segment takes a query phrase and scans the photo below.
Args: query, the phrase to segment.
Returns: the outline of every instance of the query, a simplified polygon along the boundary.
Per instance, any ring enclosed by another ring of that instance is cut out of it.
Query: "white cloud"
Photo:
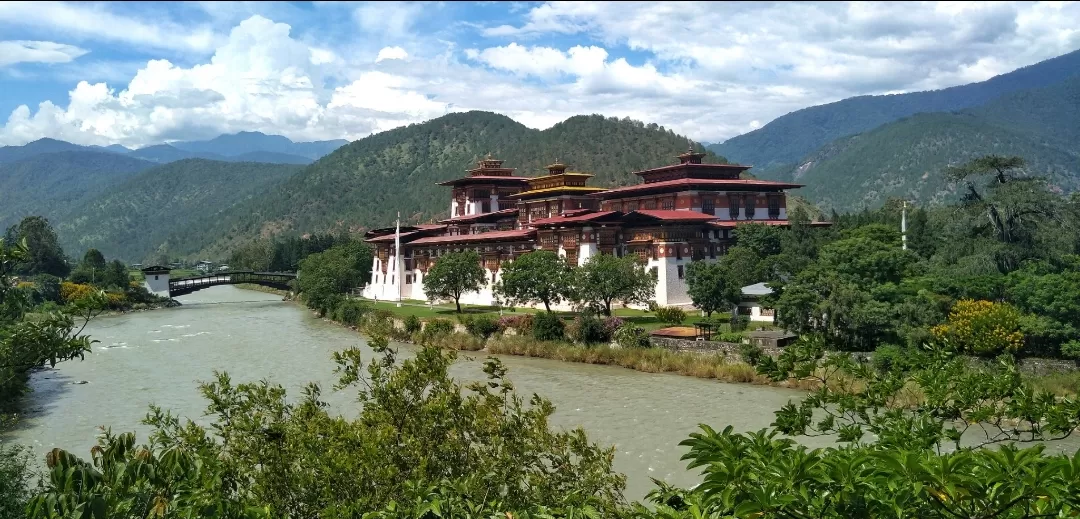
[[[391,47],[385,47],[380,50],[375,61],[377,63],[386,60],[403,60],[408,58],[408,53],[403,48],[396,46]]]
[[[17,40],[15,41],[0,41],[0,67],[6,66],[18,63],[66,63],[86,54],[88,50],[71,45],[47,41],[37,41]]]
[[[88,3],[34,2],[0,1],[0,23],[7,23],[24,29],[33,28],[55,34],[61,34],[71,38],[83,38],[148,46],[153,48],[192,51],[205,51],[213,49],[218,40],[213,31],[206,27],[186,27],[171,22],[142,20],[113,13],[102,4]]]

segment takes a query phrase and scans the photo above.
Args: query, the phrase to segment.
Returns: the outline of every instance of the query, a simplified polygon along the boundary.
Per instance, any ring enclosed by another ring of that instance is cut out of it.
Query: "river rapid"
[[[145,441],[148,428],[140,424],[151,403],[206,425],[205,401],[199,393],[198,382],[211,380],[215,371],[227,371],[235,383],[266,379],[285,386],[293,398],[308,381],[319,382],[334,411],[351,418],[358,412],[354,390],[334,391],[332,352],[358,346],[372,356],[360,334],[317,318],[299,305],[281,301],[279,296],[222,285],[179,298],[181,307],[98,318],[85,329],[98,342],[83,361],[70,361],[34,375],[25,419],[7,440],[29,445],[39,455],[56,446],[87,457],[101,425],[110,426],[114,432],[135,431],[139,441]],[[534,392],[552,401],[558,408],[551,421],[557,427],[583,427],[593,442],[616,447],[615,469],[627,475],[627,498],[640,500],[653,486],[650,477],[689,487],[701,479],[685,469],[684,448],[677,446],[703,423],[718,429],[731,425],[742,432],[767,427],[776,409],[801,393],[781,388],[724,383],[671,374],[648,374],[622,368],[508,356],[500,356],[518,390],[525,398]],[[462,355],[452,372],[460,380],[482,380],[483,353]],[[810,439],[809,446],[824,446],[826,439]],[[400,345],[404,357],[414,350],[411,345]]]

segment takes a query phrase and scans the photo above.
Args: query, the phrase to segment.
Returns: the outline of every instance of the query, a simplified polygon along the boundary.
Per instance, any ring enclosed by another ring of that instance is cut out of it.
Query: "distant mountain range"
[[[802,109],[777,118],[759,129],[732,138],[722,143],[711,145],[709,149],[737,163],[754,165],[757,172],[792,166],[820,148],[837,139],[861,133],[893,121],[919,113],[955,111],[978,106],[1004,95],[1024,90],[1049,86],[1080,74],[1080,50],[1069,53],[980,82],[938,90],[889,95],[851,97],[837,102]]]
[[[222,135],[206,141],[184,141],[155,145],[133,150],[117,144],[106,146],[83,146],[49,138],[40,139],[22,146],[10,146],[0,147],[0,164],[12,162],[42,154],[63,151],[90,151],[116,153],[158,163],[165,163],[194,158],[232,162],[257,162],[287,164],[309,164],[349,142],[343,139],[326,141],[304,142],[294,142],[284,136],[268,135],[258,132],[241,132],[236,134]]]

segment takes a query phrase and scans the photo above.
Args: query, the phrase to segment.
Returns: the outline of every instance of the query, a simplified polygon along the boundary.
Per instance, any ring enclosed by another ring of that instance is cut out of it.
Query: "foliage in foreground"
[[[234,385],[226,373],[201,386],[214,422],[207,429],[153,407],[145,422],[155,428],[147,445],[136,445],[132,434],[104,434],[88,462],[59,449],[50,452],[47,487],[29,505],[30,517],[343,517],[386,518],[445,517],[504,517],[511,511],[515,517],[613,517],[626,508],[621,498],[625,477],[612,472],[613,449],[602,449],[589,442],[581,429],[555,432],[547,424],[554,406],[536,395],[526,404],[505,378],[506,369],[495,359],[485,362],[486,381],[461,386],[447,374],[455,354],[426,346],[414,358],[401,361],[383,338],[370,340],[378,356],[365,364],[358,349],[335,353],[341,388],[355,388],[363,411],[355,421],[328,414],[319,386],[308,385],[300,402],[287,404],[283,387],[266,382]]]

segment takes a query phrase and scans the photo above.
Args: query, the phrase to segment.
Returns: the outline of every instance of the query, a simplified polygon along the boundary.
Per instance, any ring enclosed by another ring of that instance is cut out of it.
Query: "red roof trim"
[[[752,168],[752,166],[735,164],[703,164],[681,163],[634,172],[634,174],[639,175],[647,174],[655,172],[661,172],[670,170],[683,168],[704,169],[736,169],[740,171],[744,171]],[[679,157],[689,156],[684,154]]]
[[[391,233],[366,240],[365,241],[369,243],[376,243],[391,242],[395,241],[395,233]],[[413,236],[422,231],[414,231],[404,232],[399,235],[404,240],[405,238]]]
[[[620,213],[616,211],[601,211],[585,214],[567,215],[531,221],[529,225],[537,226],[554,225],[569,223],[579,223],[592,221],[614,215],[619,215]]]
[[[638,210],[627,213],[626,217],[632,217],[635,215],[640,215],[658,220],[669,221],[703,221],[701,222],[716,220],[716,216],[695,211],[683,210]]]
[[[627,193],[662,188],[678,187],[689,188],[696,186],[730,186],[767,187],[785,189],[792,189],[804,187],[800,184],[752,179],[707,179],[685,178],[615,188],[592,194],[599,197],[605,198],[612,194]]]
[[[526,229],[521,230],[497,231],[475,234],[427,237],[413,241],[408,245],[424,245],[479,242],[513,240],[529,239],[535,234],[536,230]]]
[[[474,176],[464,177],[452,180],[435,183],[438,185],[453,185],[463,183],[497,182],[510,182],[514,183],[527,184],[530,177],[502,176],[495,176],[478,175]]]

